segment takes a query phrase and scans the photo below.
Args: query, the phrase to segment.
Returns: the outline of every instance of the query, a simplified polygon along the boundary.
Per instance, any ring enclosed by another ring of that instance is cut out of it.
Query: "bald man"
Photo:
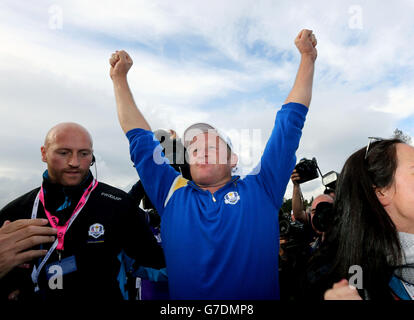
[[[13,292],[13,299],[27,300],[41,298],[49,300],[60,299],[94,300],[121,299],[121,292],[117,279],[121,267],[117,256],[122,253],[135,260],[136,266],[140,265],[155,268],[165,267],[163,252],[129,197],[125,192],[96,180],[90,171],[90,167],[94,162],[92,137],[85,128],[75,123],[61,123],[50,129],[41,148],[41,160],[47,164],[47,169],[43,174],[43,181],[42,185],[6,205],[0,212],[0,222],[27,219],[43,218],[49,221],[48,226],[57,230],[56,240],[52,244],[48,243],[40,245],[39,250],[48,250],[46,255],[14,269],[0,281],[0,299],[8,299]]]
[[[57,182],[64,186],[75,186],[80,184],[87,175],[93,159],[92,138],[86,129],[75,123],[62,123],[50,129],[46,136],[44,144],[41,148],[42,161],[47,163],[49,180],[53,182]]]

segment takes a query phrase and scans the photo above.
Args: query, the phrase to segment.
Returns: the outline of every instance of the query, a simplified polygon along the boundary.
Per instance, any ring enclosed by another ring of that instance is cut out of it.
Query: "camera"
[[[185,158],[185,148],[180,138],[177,138],[176,133],[174,130],[159,129],[154,131],[154,137],[159,141],[162,148],[162,152],[169,161],[170,165],[177,171],[181,173],[183,177],[189,180],[192,180],[189,165]]]
[[[291,215],[280,210],[279,213],[279,227],[280,237],[286,240],[287,247],[288,246],[302,245],[305,240],[304,225],[297,221],[292,221]]]
[[[336,182],[338,178],[338,173],[334,171],[331,171],[322,176],[322,182],[325,187],[331,189],[335,190],[336,188]]]
[[[297,275],[305,273],[306,263],[309,258],[310,251],[308,235],[305,229],[305,225],[297,221],[292,221],[290,213],[284,212],[280,209],[279,214],[280,241],[279,256],[279,278],[280,284],[281,300],[295,300],[297,294],[300,287],[300,277]]]
[[[316,230],[320,232],[326,232],[332,224],[333,218],[333,213],[332,211],[333,205],[332,203],[324,202],[320,202],[315,208],[315,213],[312,219],[312,223]]]
[[[299,184],[315,179],[319,177],[318,171],[318,167],[316,159],[314,158],[311,160],[304,158],[303,158],[296,164],[295,169],[298,174],[299,174],[300,178],[301,179],[297,181]]]

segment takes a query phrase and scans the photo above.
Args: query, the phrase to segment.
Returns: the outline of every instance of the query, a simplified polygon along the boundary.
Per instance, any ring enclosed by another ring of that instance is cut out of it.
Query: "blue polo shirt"
[[[169,279],[170,295],[172,299],[226,299],[230,300],[249,299],[279,299],[278,263],[279,241],[278,213],[281,206],[287,185],[296,162],[296,153],[308,108],[303,105],[289,102],[278,111],[272,133],[260,161],[258,173],[254,175],[248,175],[243,179],[235,176],[223,187],[213,194],[200,188],[193,182],[185,179],[167,163],[157,164],[156,156],[161,147],[154,137],[152,132],[141,129],[130,130],[127,134],[130,144],[131,159],[134,163],[145,190],[161,217],[161,232]]]

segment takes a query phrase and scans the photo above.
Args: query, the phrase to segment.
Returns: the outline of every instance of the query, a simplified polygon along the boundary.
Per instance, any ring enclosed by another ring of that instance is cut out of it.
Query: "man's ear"
[[[238,162],[238,156],[234,153],[232,151],[230,160],[231,166],[232,168],[236,167]]]
[[[384,208],[392,203],[393,195],[394,194],[393,189],[389,187],[383,188],[374,187],[374,190],[377,197],[379,201],[382,205]]]
[[[46,151],[45,147],[43,145],[41,148],[41,154],[42,160],[43,162],[47,162]]]

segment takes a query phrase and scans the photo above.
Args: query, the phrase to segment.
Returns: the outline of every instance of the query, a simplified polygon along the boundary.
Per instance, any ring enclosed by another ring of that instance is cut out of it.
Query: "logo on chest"
[[[91,242],[96,242],[97,239],[102,237],[104,235],[105,231],[103,225],[99,224],[100,223],[95,223],[89,227],[88,235],[93,238],[93,241]],[[101,241],[103,241],[103,239],[98,239]]]
[[[235,191],[227,193],[224,197],[224,202],[227,204],[235,205],[240,199],[240,198],[239,194]]]

